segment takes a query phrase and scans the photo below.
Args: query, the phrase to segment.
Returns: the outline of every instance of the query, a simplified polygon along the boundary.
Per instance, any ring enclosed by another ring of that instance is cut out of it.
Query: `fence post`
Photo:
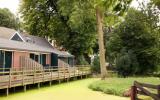
[[[136,100],[137,94],[137,90],[136,86],[132,86],[131,89],[131,100]]]
[[[158,97],[160,97],[160,86],[159,84],[157,89]]]
[[[11,87],[11,69],[10,67],[9,76],[9,87]]]

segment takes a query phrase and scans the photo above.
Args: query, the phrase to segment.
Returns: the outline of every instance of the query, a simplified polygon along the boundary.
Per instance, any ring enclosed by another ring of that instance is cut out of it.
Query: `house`
[[[0,69],[7,68],[14,68],[18,69],[24,67],[28,68],[32,66],[36,66],[38,65],[44,68],[49,66],[56,67],[73,66],[74,64],[74,56],[64,51],[60,51],[55,48],[44,38],[39,37],[37,36],[33,36],[28,34],[24,34],[12,29],[7,28],[3,27],[0,27]]]

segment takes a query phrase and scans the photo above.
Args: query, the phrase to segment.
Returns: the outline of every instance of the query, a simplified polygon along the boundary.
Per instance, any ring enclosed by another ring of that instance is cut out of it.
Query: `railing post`
[[[52,82],[53,75],[52,71],[53,73],[53,67],[51,68],[50,66],[51,70],[50,68],[51,76],[51,80]]]
[[[65,81],[65,70],[66,70],[64,66],[63,68],[64,78]]]
[[[10,67],[9,74],[9,87],[11,87],[11,77],[12,79],[11,74],[11,69]]]
[[[137,90],[136,86],[132,86],[131,89],[131,100],[136,100],[137,94]]]
[[[44,79],[45,69],[43,69],[43,81],[44,83]]]
[[[22,68],[22,84],[24,87],[24,68]]]
[[[59,83],[61,83],[60,76],[60,67],[58,67],[58,79]]]
[[[35,83],[35,67],[32,69],[34,69],[33,76],[33,83]]]

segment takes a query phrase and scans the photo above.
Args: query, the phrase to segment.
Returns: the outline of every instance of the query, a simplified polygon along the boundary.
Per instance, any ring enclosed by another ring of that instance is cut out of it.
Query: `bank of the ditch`
[[[104,94],[100,92],[92,91],[92,90],[88,88],[88,85],[95,81],[99,80],[97,79],[90,78],[90,79],[79,80],[66,83],[65,83],[54,85],[50,87],[44,87],[39,89],[27,90],[27,92],[14,93],[9,95],[8,97],[0,97],[0,100],[129,100],[129,98],[126,98],[115,96]]]
[[[105,80],[99,80],[94,82],[89,85],[89,89],[90,87],[91,89],[96,91],[100,91],[104,93],[118,96],[123,96],[123,94],[126,90],[130,89],[130,88],[133,84],[134,81],[138,81],[139,82],[153,84],[157,85],[160,84],[160,79],[155,77],[136,77],[122,78],[118,78],[114,77],[116,78],[108,78]],[[157,92],[156,90],[155,92]]]

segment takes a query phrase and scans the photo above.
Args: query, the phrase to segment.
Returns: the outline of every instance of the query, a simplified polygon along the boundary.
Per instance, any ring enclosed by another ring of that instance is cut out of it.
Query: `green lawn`
[[[91,84],[90,84],[89,88],[90,88],[96,91],[101,91],[107,94],[110,94],[119,96],[123,96],[123,92],[128,89],[132,86],[134,81],[136,80],[140,82],[155,84],[160,84],[160,79],[158,78],[150,77],[146,77],[148,78],[109,78],[103,81],[102,80],[96,81]]]
[[[38,89],[28,90],[27,91],[27,92],[14,93],[9,95],[8,97],[0,97],[0,100],[129,100],[129,98],[125,98],[111,95],[108,95],[101,92],[92,91],[92,90],[88,88],[89,84],[93,83],[94,82],[99,80],[100,79],[91,78],[89,79],[87,79],[75,81],[54,85],[50,87],[46,87]]]

